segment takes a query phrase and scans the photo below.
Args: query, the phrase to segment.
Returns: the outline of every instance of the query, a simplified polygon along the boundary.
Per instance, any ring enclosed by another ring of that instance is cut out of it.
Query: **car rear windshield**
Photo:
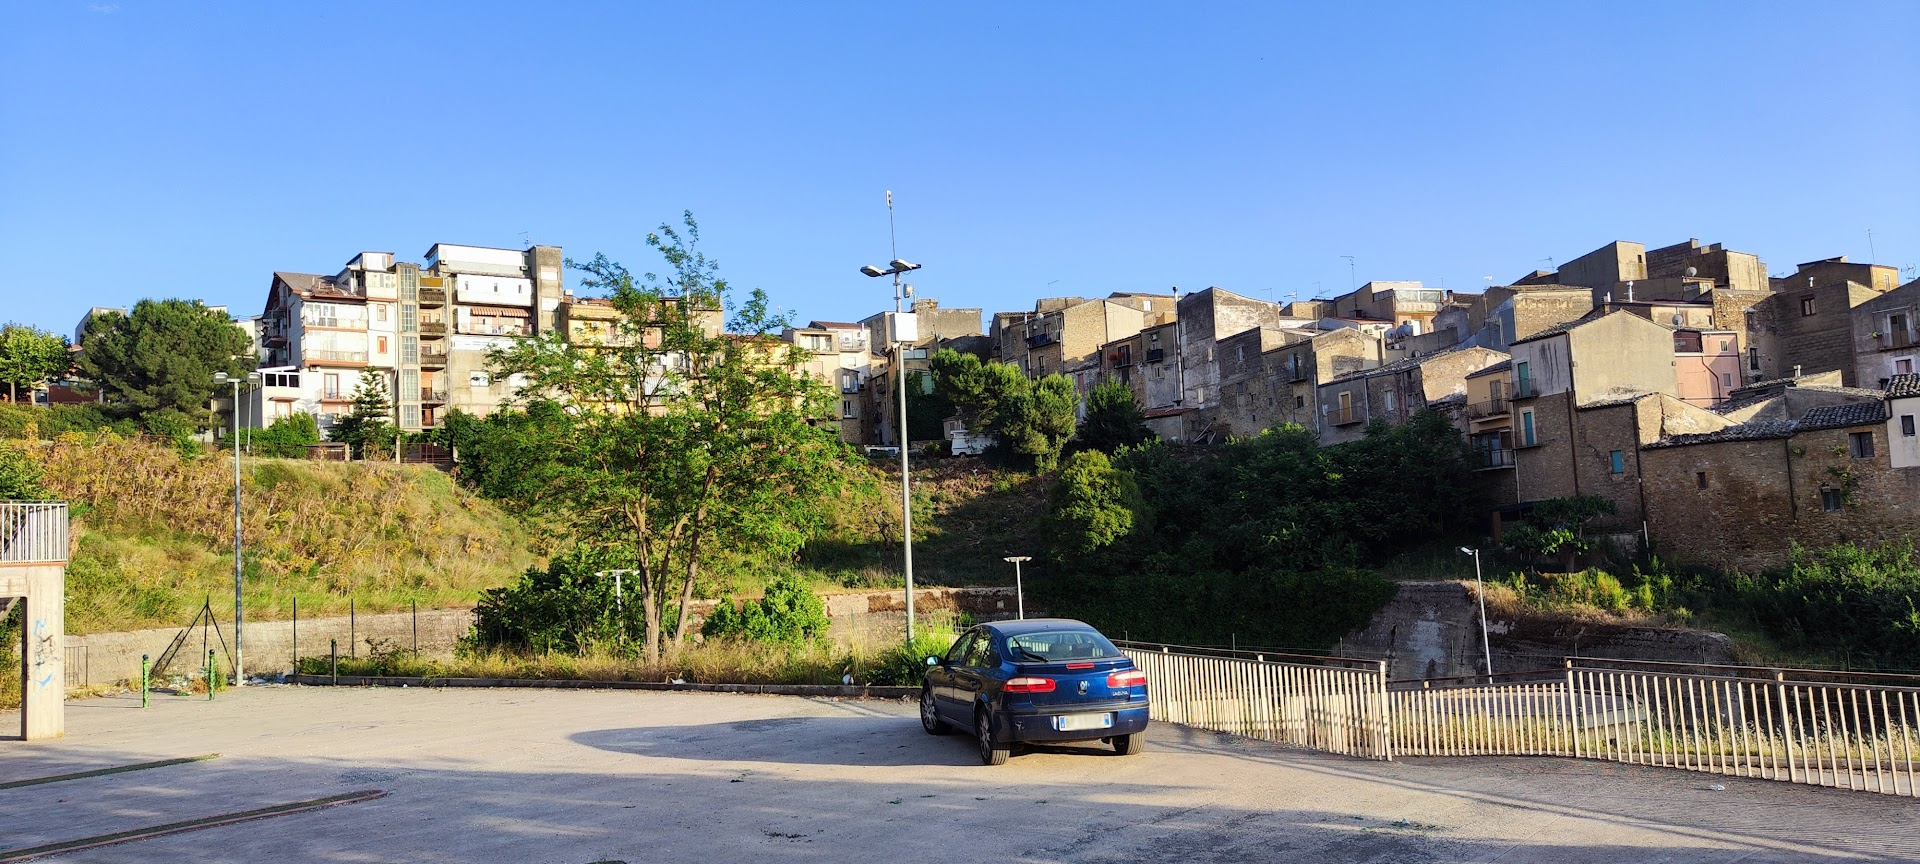
[[[1053,662],[1100,659],[1120,656],[1118,649],[1100,633],[1090,630],[1060,630],[1029,633],[1008,637],[1007,644],[1015,662]]]

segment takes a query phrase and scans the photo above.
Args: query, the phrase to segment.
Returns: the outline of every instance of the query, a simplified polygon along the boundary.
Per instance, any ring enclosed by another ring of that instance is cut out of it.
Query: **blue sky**
[[[644,232],[690,208],[734,285],[763,288],[802,319],[851,319],[891,306],[888,286],[855,271],[889,257],[884,190],[895,190],[901,256],[924,263],[917,288],[947,305],[1022,310],[1037,296],[1219,286],[1258,297],[1342,292],[1352,276],[1475,289],[1624,238],[1659,246],[1693,237],[1761,255],[1775,274],[1811,259],[1845,254],[1894,265],[1920,264],[1920,53],[1920,3],[1516,4],[744,3],[163,3],[134,0],[0,0],[0,318],[69,333],[84,308],[165,296],[195,297],[257,313],[273,269],[331,273],[363,248],[418,261],[433,241],[519,247],[523,237],[651,268]]]

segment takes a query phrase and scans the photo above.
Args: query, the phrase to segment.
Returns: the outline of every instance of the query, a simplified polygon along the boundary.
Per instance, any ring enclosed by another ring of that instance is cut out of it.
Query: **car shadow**
[[[944,765],[953,766],[979,765],[979,759],[971,737],[959,731],[944,736],[928,736],[913,716],[810,716],[769,718],[695,725],[634,727],[583,731],[568,737],[574,743],[614,753],[665,759],[875,767]],[[1096,741],[1083,744],[1018,745],[1015,755],[1117,756],[1110,747]]]

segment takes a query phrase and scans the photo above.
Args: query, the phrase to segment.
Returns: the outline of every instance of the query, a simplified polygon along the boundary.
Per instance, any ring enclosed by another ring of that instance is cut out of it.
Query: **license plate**
[[[1053,718],[1053,728],[1057,731],[1075,731],[1112,728],[1115,716],[1111,713],[1099,713],[1097,714],[1078,714],[1057,716]]]

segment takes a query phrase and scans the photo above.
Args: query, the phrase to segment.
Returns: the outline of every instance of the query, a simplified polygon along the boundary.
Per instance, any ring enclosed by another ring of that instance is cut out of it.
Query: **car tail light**
[[[1096,664],[1089,662],[1080,662],[1078,663],[1070,663],[1066,664],[1066,669],[1071,670],[1084,670],[1094,668]]]
[[[1003,692],[1012,693],[1046,693],[1055,691],[1055,683],[1054,679],[1043,677],[1017,677],[1008,680],[1003,688]]]
[[[1137,669],[1118,671],[1110,674],[1107,681],[1109,689],[1121,689],[1136,686],[1144,686],[1147,682],[1144,672]]]

